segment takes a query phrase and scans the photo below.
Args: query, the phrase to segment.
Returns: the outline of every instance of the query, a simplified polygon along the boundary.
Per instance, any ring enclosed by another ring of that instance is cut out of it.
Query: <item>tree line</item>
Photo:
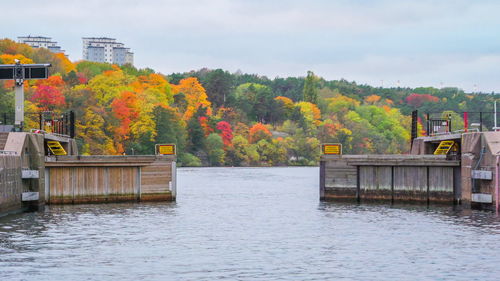
[[[424,112],[438,112],[447,110],[452,113],[458,127],[462,121],[459,111],[492,111],[492,102],[498,98],[497,94],[470,94],[456,88],[378,88],[342,80],[326,80],[309,71],[305,77],[270,78],[238,71],[233,73],[220,69],[202,69],[185,73],[160,74],[149,68],[138,69],[131,65],[120,66],[86,61],[72,62],[62,54],[54,54],[43,48],[37,49],[6,39],[0,41],[0,63],[9,64],[17,59],[24,63],[52,63],[51,76],[45,80],[25,82],[26,111],[33,112],[47,111],[62,112],[73,110],[76,115],[76,140],[81,154],[153,154],[156,143],[176,143],[179,163],[185,166],[316,165],[320,155],[320,143],[342,143],[344,153],[362,154],[385,153],[406,153],[409,149],[411,111],[418,109],[420,113],[420,128],[424,128]],[[0,87],[0,113],[14,112],[13,81],[4,81]],[[28,116],[26,128],[37,126]],[[485,126],[490,126],[491,120],[486,118]]]

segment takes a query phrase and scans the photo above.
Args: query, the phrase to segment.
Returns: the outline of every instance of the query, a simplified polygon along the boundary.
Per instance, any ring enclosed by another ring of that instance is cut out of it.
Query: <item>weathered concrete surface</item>
[[[17,155],[0,155],[0,216],[13,212],[21,211],[24,208],[21,199],[21,195],[23,191],[23,187],[21,177],[21,157]]]
[[[481,147],[481,139],[482,133],[467,133],[462,135],[461,146],[461,153],[464,154],[470,153],[469,154],[479,155]]]
[[[459,166],[460,162],[457,160],[448,160],[445,155],[344,155],[340,158],[346,161],[349,165],[360,166]],[[322,157],[322,159],[330,159],[327,157]]]
[[[473,181],[471,175],[472,171],[477,164],[478,159],[479,161],[480,154],[482,147],[482,133],[468,133],[462,135],[461,150],[461,197],[460,195],[461,204],[466,207],[471,207],[473,188]]]
[[[393,168],[389,166],[361,166],[359,169],[360,190],[359,195],[361,201],[393,201],[393,181],[392,183],[393,175]]]
[[[322,156],[320,167],[320,193],[321,199],[346,199],[366,201],[391,201],[422,202],[453,203],[456,199],[456,191],[460,184],[456,182],[456,175],[460,162],[456,160],[447,160],[445,156],[437,155],[344,155],[340,156]]]
[[[500,132],[484,132],[482,135],[481,144],[481,148],[483,148],[484,153],[483,153],[481,161],[478,166],[477,162],[481,157],[479,153],[476,157],[476,161],[474,161],[473,169],[476,170],[490,171],[493,176],[491,180],[472,179],[472,193],[490,194],[493,198],[493,202],[490,204],[485,204],[474,202],[471,199],[471,204],[476,203],[479,207],[489,209],[494,209],[496,202],[495,190],[496,168],[496,156],[500,154]]]
[[[428,198],[430,202],[434,202],[447,203],[453,204],[456,200],[456,193],[457,191],[454,183],[460,178],[456,178],[454,173],[457,173],[457,168],[451,167],[429,167],[428,172],[429,173],[428,178],[429,178],[428,185]]]
[[[5,144],[7,140],[9,133],[7,132],[0,132],[0,150],[4,150]]]
[[[175,157],[169,156],[58,156],[46,158],[47,191],[46,195],[48,204],[67,204],[131,201],[175,201]]]
[[[330,156],[329,161],[321,161],[320,172],[324,176],[320,178],[322,189],[321,187],[320,193],[321,199],[331,199],[354,200],[358,200],[357,177],[357,167],[350,165],[340,157],[336,156]]]
[[[363,201],[370,200],[397,200],[424,202],[447,203],[455,202],[467,207],[479,203],[472,200],[473,196],[484,195],[493,197],[493,203],[480,202],[480,207],[490,209],[495,206],[495,186],[496,158],[500,153],[500,132],[473,132],[461,134],[446,134],[429,137],[421,137],[414,140],[410,155],[361,155],[321,156],[321,182],[325,182],[320,192],[322,199],[331,199],[347,197]],[[460,143],[460,153],[455,155],[433,155],[434,150],[442,140],[453,140]],[[473,179],[471,175],[473,170],[478,170],[491,173],[493,179]],[[345,185],[347,175],[349,170],[349,183]],[[390,185],[392,193],[388,193]],[[390,176],[395,180],[389,181]],[[452,158],[461,160],[450,160]]]
[[[394,184],[394,194],[393,192],[394,201],[423,202],[427,202],[428,195],[427,194],[427,167],[423,166],[399,166],[395,167]]]
[[[500,132],[485,132],[483,133],[484,139],[488,147],[491,154],[494,155],[500,155]]]
[[[425,143],[423,138],[417,138],[413,140],[413,141],[411,149],[410,154],[415,155],[421,155],[425,154]]]
[[[12,132],[8,134],[4,149],[5,150],[14,153],[20,157],[20,168],[27,170],[37,170],[39,174],[39,178],[26,179],[22,180],[21,178],[21,174],[18,175],[22,187],[18,196],[20,197],[22,192],[38,192],[40,196],[38,201],[31,201],[22,205],[23,210],[26,207],[33,209],[41,208],[44,204],[45,183],[44,180],[44,140],[43,135],[20,132]]]

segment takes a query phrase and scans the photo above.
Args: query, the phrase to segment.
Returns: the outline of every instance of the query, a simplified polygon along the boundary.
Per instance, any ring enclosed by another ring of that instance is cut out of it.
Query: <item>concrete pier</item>
[[[446,156],[420,155],[421,156],[409,155],[323,155],[321,159],[320,172],[320,199],[339,199],[359,201],[385,201],[452,202],[457,199],[455,197],[459,184],[455,179],[455,173],[459,173],[459,161],[446,160]]]
[[[500,185],[497,174],[497,159],[500,155],[500,132],[475,132],[471,133],[453,133],[434,136],[415,138],[410,155],[322,155],[320,165],[320,198],[324,200],[382,201],[399,202],[409,202],[461,204],[465,207],[477,207],[485,209],[494,209],[499,191],[496,187]],[[453,152],[446,155],[432,155],[442,141],[453,141],[456,148]]]
[[[176,155],[166,156],[149,155],[141,156],[79,156],[74,139],[59,135],[18,132],[0,133],[0,216],[29,209],[39,209],[45,204],[64,204],[95,203],[129,201],[174,201],[176,196]],[[61,156],[50,155],[48,141],[57,141],[69,155]]]
[[[47,157],[45,164],[46,184],[46,203],[53,204],[99,203],[106,202],[135,201],[170,201],[175,200],[175,156],[150,156],[69,156]]]

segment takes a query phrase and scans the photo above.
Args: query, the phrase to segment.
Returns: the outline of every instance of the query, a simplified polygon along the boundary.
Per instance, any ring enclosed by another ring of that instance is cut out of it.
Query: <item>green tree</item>
[[[217,108],[224,105],[226,100],[229,96],[233,85],[232,78],[230,73],[221,69],[217,69],[208,73],[205,81],[201,81],[207,93],[209,101],[212,102],[213,107]]]
[[[307,71],[307,76],[305,80],[303,91],[303,100],[307,102],[310,102],[314,104],[317,104],[318,92],[318,86],[319,78],[311,71]]]
[[[209,162],[211,165],[218,166],[222,165],[224,163],[224,159],[225,153],[223,148],[224,146],[223,141],[221,136],[216,133],[212,133],[206,138],[205,142],[205,146],[207,151],[208,157]]]
[[[199,117],[203,116],[202,110],[200,109],[187,121],[187,134],[188,132],[187,150],[188,152],[194,154],[198,151],[204,150],[204,132],[202,127],[199,121]]]
[[[170,107],[164,106],[156,106],[153,110],[153,120],[155,121],[157,134],[155,139],[155,143],[159,144],[164,143],[172,143],[176,144],[177,152],[179,155],[184,153],[186,148],[186,141],[187,135],[185,122],[182,120],[181,116],[176,109]]]

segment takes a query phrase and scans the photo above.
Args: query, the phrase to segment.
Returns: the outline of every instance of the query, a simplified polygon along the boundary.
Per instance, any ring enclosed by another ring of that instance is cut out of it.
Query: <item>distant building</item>
[[[85,60],[97,62],[103,62],[121,65],[129,63],[129,64],[133,64],[133,54],[130,49],[125,47],[123,43],[117,42],[115,38],[99,37],[83,37],[83,59]]]
[[[57,45],[58,43],[54,41],[53,42],[51,37],[35,36],[27,36],[21,37],[23,36],[19,37],[18,38],[18,42],[26,44],[34,48],[45,48],[50,50],[51,52],[56,53],[64,53],[65,51],[61,49],[61,47]]]

